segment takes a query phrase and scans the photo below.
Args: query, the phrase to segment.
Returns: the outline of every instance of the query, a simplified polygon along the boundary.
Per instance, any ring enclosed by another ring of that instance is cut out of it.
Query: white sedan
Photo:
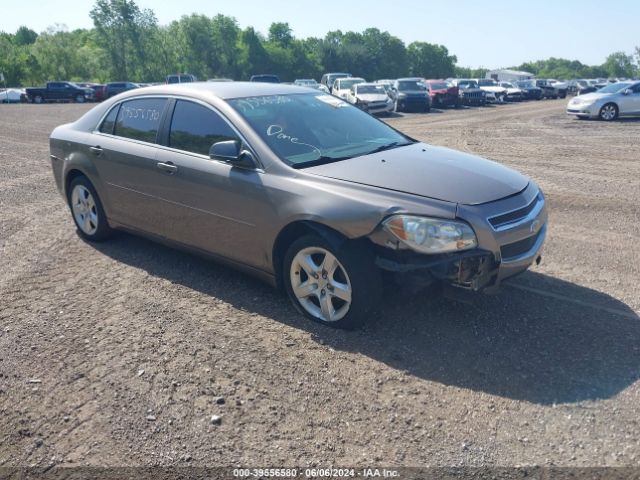
[[[349,94],[352,87],[357,84],[366,82],[364,78],[356,77],[349,77],[347,78],[340,78],[336,79],[333,85],[332,92],[333,95],[346,100]]]
[[[25,93],[23,89],[8,88],[10,89],[0,89],[0,103],[19,103],[21,100],[21,95]]]
[[[346,96],[346,100],[365,111],[372,114],[389,113],[393,111],[394,107],[394,102],[388,94],[383,85],[375,83],[359,83],[352,86]]]

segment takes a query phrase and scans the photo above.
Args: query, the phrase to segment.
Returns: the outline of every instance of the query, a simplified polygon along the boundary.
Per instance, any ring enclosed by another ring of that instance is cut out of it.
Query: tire
[[[78,103],[83,103],[85,102],[85,98],[84,95],[78,94],[75,98],[75,102]]]
[[[617,105],[613,103],[608,103],[602,106],[600,110],[598,115],[601,120],[606,121],[612,121],[618,118],[619,112]]]
[[[347,242],[338,242],[337,246],[315,233],[301,237],[292,243],[285,255],[283,267],[283,278],[286,291],[295,308],[310,320],[335,328],[352,329],[362,325],[374,309],[381,292],[381,276],[374,263],[373,256],[365,249],[356,249]]]
[[[110,237],[113,233],[113,229],[108,225],[107,218],[100,199],[95,189],[87,177],[80,176],[73,179],[69,186],[67,193],[67,198],[71,213],[79,235],[84,239],[93,242],[97,242],[102,241]]]
[[[35,104],[40,104],[44,102],[44,97],[43,99],[42,95],[35,95],[33,100]]]

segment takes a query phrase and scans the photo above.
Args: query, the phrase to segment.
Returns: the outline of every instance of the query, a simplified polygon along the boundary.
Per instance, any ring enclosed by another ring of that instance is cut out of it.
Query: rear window
[[[150,98],[146,99],[139,99],[123,102],[120,107],[117,117],[114,133],[115,135],[151,143],[155,143],[157,134],[160,124],[161,116],[167,100],[165,99]]]
[[[100,132],[109,134],[113,134],[115,124],[118,112],[120,106],[116,105],[108,114],[103,121],[99,129]]]

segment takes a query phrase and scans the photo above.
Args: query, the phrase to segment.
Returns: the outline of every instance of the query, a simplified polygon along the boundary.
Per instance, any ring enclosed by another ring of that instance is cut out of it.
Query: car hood
[[[390,97],[385,93],[370,93],[368,94],[357,94],[356,97],[360,100],[368,102],[376,102],[385,101]]]
[[[422,143],[416,143],[411,145],[351,159],[308,168],[304,172],[317,175],[370,186],[422,196],[449,202],[472,205],[494,201],[517,193],[526,188],[529,182],[525,176],[498,163],[465,153],[441,147],[432,146]]]
[[[403,91],[398,91],[399,94],[405,94],[408,96],[424,96],[428,95],[427,91],[425,90],[401,90]]]
[[[507,90],[503,87],[495,86],[481,86],[479,88],[488,92],[497,93],[501,93],[506,91]]]
[[[582,94],[578,97],[580,101],[580,102],[589,101],[596,101],[602,98],[611,96],[613,94],[609,93],[606,93],[592,92],[590,93]]]

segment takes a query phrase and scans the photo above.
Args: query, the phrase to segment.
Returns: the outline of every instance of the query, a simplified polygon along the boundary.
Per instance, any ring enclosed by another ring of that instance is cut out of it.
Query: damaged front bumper
[[[525,271],[533,264],[539,264],[547,231],[548,216],[544,197],[535,184],[531,183],[521,193],[487,204],[457,206],[461,221],[466,221],[473,227],[478,241],[478,247],[472,250],[434,255],[423,254],[404,247],[380,230],[369,237],[376,246],[376,264],[382,271],[390,273],[404,285],[425,286],[435,283],[442,283],[473,291],[496,291],[504,280]]]
[[[376,264],[381,270],[393,274],[396,280],[404,285],[408,283],[416,287],[425,287],[435,283],[444,283],[470,290],[479,291],[496,284],[499,272],[499,264],[491,252],[482,250],[470,251],[452,254],[434,255],[422,255],[407,251],[399,251],[392,255],[377,255]]]

